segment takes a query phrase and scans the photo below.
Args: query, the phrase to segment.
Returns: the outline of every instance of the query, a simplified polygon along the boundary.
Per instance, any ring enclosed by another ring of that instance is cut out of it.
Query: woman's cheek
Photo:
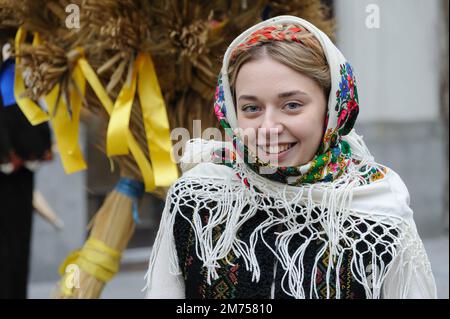
[[[318,122],[315,118],[305,116],[301,117],[300,116],[289,124],[291,133],[299,140],[305,142],[303,143],[310,142],[315,143],[316,138],[321,137],[322,124]]]
[[[258,128],[259,122],[257,118],[254,119],[245,117],[244,115],[238,114],[238,127],[243,130],[247,130],[254,129]]]
[[[310,128],[311,124],[307,119],[301,118],[293,121],[287,126],[292,135],[298,140],[303,142],[309,138],[310,132]]]

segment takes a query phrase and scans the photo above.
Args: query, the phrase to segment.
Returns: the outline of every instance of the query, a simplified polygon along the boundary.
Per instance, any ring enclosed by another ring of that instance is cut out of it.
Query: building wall
[[[390,167],[399,173],[408,187],[418,229],[422,236],[431,237],[442,231],[442,222],[448,214],[444,209],[444,184],[448,169],[448,161],[445,157],[445,151],[440,114],[440,93],[441,43],[443,35],[448,37],[448,31],[444,34],[441,28],[442,19],[440,14],[441,4],[439,0],[357,0],[335,0],[338,46],[354,68],[356,74],[360,101],[360,114],[356,130],[363,135],[368,146],[377,161]],[[366,22],[375,5],[379,10],[379,28],[368,28]]]
[[[437,120],[439,116],[439,71],[441,66],[440,61],[440,21],[439,16],[440,2],[435,0],[336,0],[335,4],[337,24],[337,40],[339,48],[355,69],[359,91],[361,110],[359,122],[390,121],[394,122],[403,121],[411,122]],[[366,27],[366,21],[370,13],[365,12],[371,5],[376,5],[379,9],[380,24],[378,28],[370,28]]]

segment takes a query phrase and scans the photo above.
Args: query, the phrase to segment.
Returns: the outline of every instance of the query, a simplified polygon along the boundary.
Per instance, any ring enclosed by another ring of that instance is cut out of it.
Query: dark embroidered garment
[[[255,252],[260,268],[260,278],[258,282],[252,280],[252,272],[248,271],[242,258],[230,253],[226,260],[221,260],[218,272],[219,278],[211,280],[211,284],[207,284],[207,268],[202,266],[202,261],[197,258],[195,244],[195,234],[188,220],[192,222],[195,203],[187,201],[180,207],[180,211],[175,218],[174,235],[179,264],[185,283],[185,292],[186,298],[224,299],[243,298],[265,299],[270,298],[292,298],[283,291],[282,282],[285,271],[280,265],[272,252],[262,240],[257,241]],[[316,240],[308,245],[304,259],[304,275],[303,286],[306,298],[317,298],[336,297],[334,283],[336,282],[333,271],[331,276],[330,285],[327,293],[326,277],[328,257],[327,250],[319,262],[316,278],[312,278],[312,269],[318,251],[323,248],[324,243],[320,240]],[[348,250],[344,257],[340,272],[340,298],[348,299],[365,298],[365,292],[363,286],[352,276],[351,267],[352,252]],[[255,215],[242,225],[237,234],[238,238],[247,243],[251,234],[256,227],[267,218],[267,212],[259,211]],[[290,241],[289,249],[292,254],[304,242],[304,238],[311,237],[308,228],[304,229]],[[275,251],[275,245],[276,233],[282,230],[279,225],[274,227],[264,234],[265,241]],[[209,211],[214,212],[215,203],[211,202],[208,208],[200,208],[197,213],[201,216],[203,224],[207,223]],[[310,295],[311,280],[315,280],[318,293]],[[221,229],[219,225],[214,232],[215,242],[220,237]],[[369,260],[365,260],[365,265],[370,265]],[[271,285],[275,282],[273,292]],[[286,281],[284,288],[289,287]],[[383,258],[383,262],[390,261]],[[303,221],[298,219],[299,224]]]

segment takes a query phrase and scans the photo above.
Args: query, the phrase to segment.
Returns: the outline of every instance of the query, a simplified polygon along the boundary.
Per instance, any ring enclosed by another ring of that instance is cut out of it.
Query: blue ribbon
[[[132,199],[132,206],[133,218],[135,223],[139,223],[138,201],[143,195],[145,191],[145,186],[143,182],[122,177],[116,185],[115,190],[116,191],[129,197]]]
[[[16,101],[14,95],[14,81],[15,67],[15,63],[13,59],[7,59],[0,67],[0,98],[2,99],[4,107],[8,107],[16,104]]]

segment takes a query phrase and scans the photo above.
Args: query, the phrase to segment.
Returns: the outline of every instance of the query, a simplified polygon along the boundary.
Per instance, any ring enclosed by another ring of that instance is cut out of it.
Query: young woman
[[[148,298],[436,298],[436,288],[429,261],[416,229],[409,203],[409,194],[400,177],[391,169],[376,163],[360,137],[353,128],[359,110],[357,89],[352,68],[326,35],[307,21],[293,16],[280,16],[255,25],[236,38],[225,53],[215,99],[215,113],[229,137],[229,142],[194,140],[190,142],[182,160],[184,174],[170,189],[157,238],[154,244],[147,276]]]

